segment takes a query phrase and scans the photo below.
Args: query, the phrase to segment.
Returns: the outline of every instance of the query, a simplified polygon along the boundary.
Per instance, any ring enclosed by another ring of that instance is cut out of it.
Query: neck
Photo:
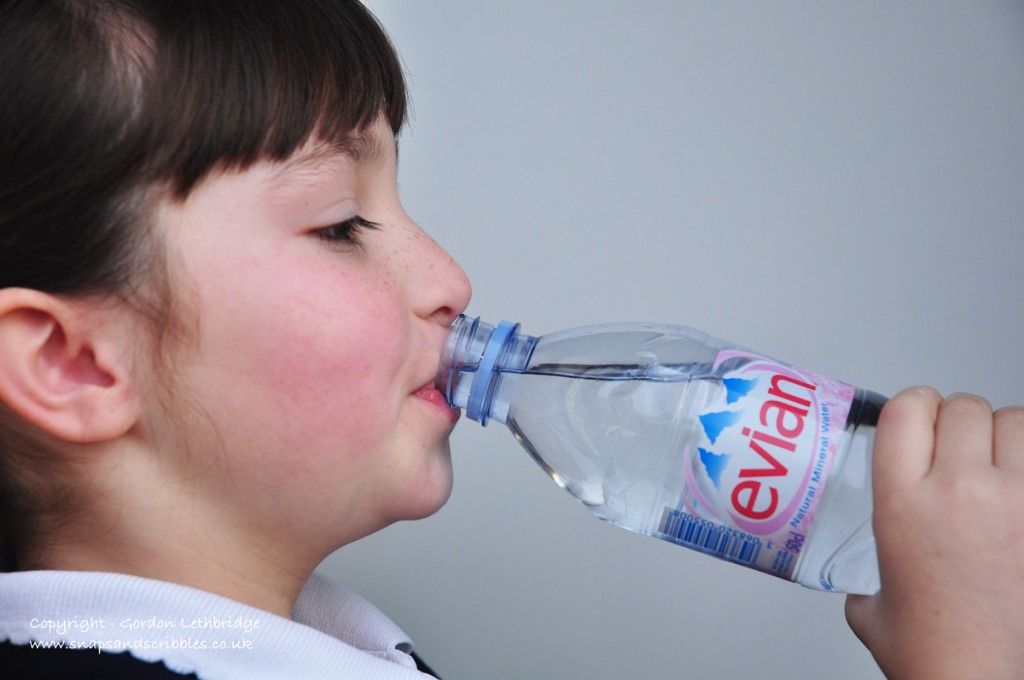
[[[115,478],[120,480],[116,488],[103,488],[103,477],[96,477],[89,499],[74,514],[41,533],[45,542],[20,568],[124,573],[176,583],[210,592],[288,618],[302,587],[324,555],[305,554],[282,538],[274,540],[249,523],[228,515],[200,498],[194,489],[168,482],[168,476],[153,470],[139,470],[137,474],[126,474],[124,464]]]
[[[105,538],[69,542],[55,542],[33,568],[78,571],[99,571],[129,574],[184,585],[216,594],[286,618],[291,618],[292,607],[312,569],[297,573],[259,559],[253,554],[246,565],[226,559],[222,551],[212,553],[186,543],[179,548],[166,545],[141,547],[138,541],[125,544]],[[168,536],[168,543],[178,542]]]

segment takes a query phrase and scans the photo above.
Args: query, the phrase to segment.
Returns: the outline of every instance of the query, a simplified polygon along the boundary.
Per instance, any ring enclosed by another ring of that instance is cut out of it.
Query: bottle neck
[[[435,385],[453,408],[465,409],[466,416],[484,426],[493,417],[503,422],[508,405],[502,402],[497,389],[503,373],[524,371],[538,338],[518,333],[519,323],[503,321],[495,326],[460,314],[453,324],[440,362]]]

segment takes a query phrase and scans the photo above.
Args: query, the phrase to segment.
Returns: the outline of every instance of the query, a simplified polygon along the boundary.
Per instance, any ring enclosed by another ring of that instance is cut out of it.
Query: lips
[[[458,419],[461,410],[450,407],[444,396],[435,386],[433,381],[422,386],[413,392],[413,396],[418,398],[448,413],[453,419]]]

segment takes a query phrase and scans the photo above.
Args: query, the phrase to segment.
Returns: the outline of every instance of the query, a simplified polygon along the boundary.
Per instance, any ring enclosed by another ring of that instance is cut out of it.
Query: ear
[[[83,443],[109,440],[126,433],[138,419],[139,405],[128,361],[131,353],[127,344],[130,340],[124,309],[110,302],[71,300],[28,289],[0,288],[0,400],[19,415],[37,427],[63,440]]]

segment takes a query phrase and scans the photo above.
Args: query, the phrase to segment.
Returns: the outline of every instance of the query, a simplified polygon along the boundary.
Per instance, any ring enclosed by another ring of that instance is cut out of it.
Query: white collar
[[[409,638],[393,622],[359,595],[316,574],[307,582],[293,609],[294,622],[220,596],[176,584],[120,574],[93,572],[34,571],[0,573],[0,639],[23,645],[33,641],[63,641],[66,646],[98,643],[111,652],[127,650],[144,661],[162,660],[172,671],[197,674],[205,679],[276,680],[282,678],[389,680],[424,678],[415,668]]]

